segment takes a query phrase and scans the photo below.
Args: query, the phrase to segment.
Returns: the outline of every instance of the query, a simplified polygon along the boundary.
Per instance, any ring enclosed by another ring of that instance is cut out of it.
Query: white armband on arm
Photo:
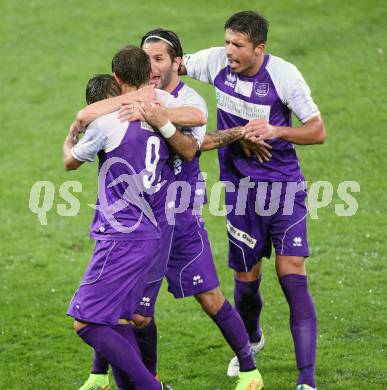
[[[165,139],[171,138],[176,132],[177,131],[175,126],[171,123],[173,122],[168,121],[165,125],[159,128],[159,130],[162,135]]]

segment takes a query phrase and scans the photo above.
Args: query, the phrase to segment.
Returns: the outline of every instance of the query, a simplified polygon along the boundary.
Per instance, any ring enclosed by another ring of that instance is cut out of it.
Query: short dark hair
[[[172,61],[174,61],[176,57],[183,57],[183,52],[180,40],[175,32],[161,28],[157,28],[148,32],[142,37],[140,46],[143,47],[144,43],[148,42],[153,43],[162,41],[166,43],[167,47],[168,53]]]
[[[233,14],[226,22],[224,27],[226,31],[226,29],[230,29],[233,31],[245,34],[250,38],[255,48],[259,43],[266,43],[269,26],[269,23],[265,17],[253,11],[243,11]]]
[[[116,53],[112,60],[112,70],[124,83],[138,88],[149,81],[151,66],[149,57],[141,48],[130,45],[123,48]]]
[[[87,104],[91,104],[98,101],[111,97],[117,96],[121,94],[121,89],[117,82],[112,75],[108,74],[95,74],[88,82],[86,88],[86,100]]]

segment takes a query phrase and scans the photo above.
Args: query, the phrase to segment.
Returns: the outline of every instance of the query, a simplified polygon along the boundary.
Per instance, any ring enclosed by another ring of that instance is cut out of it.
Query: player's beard
[[[164,90],[167,88],[171,81],[173,76],[173,70],[171,66],[165,74],[160,76],[160,89]]]

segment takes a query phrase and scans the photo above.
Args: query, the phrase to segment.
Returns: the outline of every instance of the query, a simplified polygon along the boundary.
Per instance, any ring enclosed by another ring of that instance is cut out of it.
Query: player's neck
[[[264,61],[265,55],[263,52],[262,55],[259,56],[256,61],[250,68],[246,69],[247,70],[241,73],[245,76],[251,77],[256,75],[261,67]]]
[[[178,73],[174,74],[169,84],[168,85],[164,90],[169,93],[173,92],[176,88],[181,80],[179,78],[177,74]]]
[[[122,83],[121,88],[123,94],[130,92],[132,92],[138,89],[137,87],[126,85],[128,84],[123,84]]]

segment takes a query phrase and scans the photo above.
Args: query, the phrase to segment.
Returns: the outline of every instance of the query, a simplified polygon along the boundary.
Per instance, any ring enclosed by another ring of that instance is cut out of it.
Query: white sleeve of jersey
[[[165,91],[160,89],[155,89],[156,95],[157,98],[162,105],[168,108],[175,108],[181,106],[172,95]]]
[[[292,110],[300,121],[304,123],[320,114],[319,110],[312,98],[310,89],[297,67],[275,56],[271,56],[267,69],[269,73],[281,100],[286,105]]]
[[[208,113],[207,106],[205,101],[197,92],[190,88],[186,88],[185,90],[183,106],[187,106],[194,107],[200,110],[205,114],[206,118],[208,118]],[[190,128],[190,132],[197,142],[200,150],[200,148],[203,142],[204,137],[206,133],[207,128],[206,124],[202,126],[194,127]]]
[[[188,76],[197,80],[208,83],[213,84],[216,76],[220,70],[227,66],[228,63],[224,47],[212,47],[214,48],[205,49],[197,52],[193,54],[188,54],[183,56],[183,62],[187,70]]]
[[[198,144],[199,148],[200,149],[204,139],[206,133],[206,129],[207,129],[206,125],[205,125],[198,127],[193,127],[189,129],[191,130],[190,132],[195,139]]]
[[[84,162],[86,161],[91,162],[95,161],[96,156],[99,151],[103,150],[107,142],[108,137],[98,125],[94,122],[89,125],[84,135],[78,143],[73,147],[71,151],[73,156],[76,160]]]
[[[87,161],[91,162],[95,160],[96,155],[102,150],[106,152],[112,151],[119,146],[125,134],[128,127],[128,122],[120,122],[118,118],[118,113],[117,111],[98,118],[89,125],[82,139],[73,147],[72,152],[73,157],[80,161]]]
[[[157,97],[165,106],[169,108],[184,107],[192,107],[196,108],[200,110],[208,117],[208,113],[206,104],[203,98],[193,90],[186,86],[184,92],[183,98],[176,98],[165,91],[156,89],[156,93]],[[194,137],[198,144],[200,148],[204,138],[206,131],[206,125],[202,126],[194,127],[188,129],[183,127],[182,131],[185,133],[190,134]]]

